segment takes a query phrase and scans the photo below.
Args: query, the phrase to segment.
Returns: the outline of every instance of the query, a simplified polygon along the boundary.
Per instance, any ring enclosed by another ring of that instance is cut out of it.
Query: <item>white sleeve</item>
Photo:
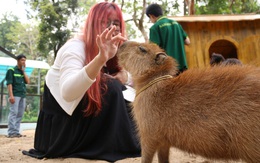
[[[91,80],[87,74],[85,70],[85,53],[84,48],[75,46],[73,47],[72,45],[72,48],[67,48],[69,49],[65,50],[60,59],[61,59],[60,64],[61,62],[60,73],[61,73],[60,80],[60,93],[62,97],[66,101],[70,102],[78,98],[80,98],[84,95],[88,88],[92,85],[95,80]]]

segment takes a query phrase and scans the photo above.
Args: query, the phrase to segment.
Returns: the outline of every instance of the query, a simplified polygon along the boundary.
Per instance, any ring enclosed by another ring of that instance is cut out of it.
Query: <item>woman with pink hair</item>
[[[82,34],[67,41],[59,51],[53,65],[46,75],[46,81],[43,98],[43,107],[39,115],[35,135],[34,149],[27,151],[23,151],[23,154],[40,159],[42,158],[71,157],[101,160],[105,160],[111,162],[130,157],[140,157],[140,151],[139,140],[137,139],[134,122],[130,114],[130,107],[124,99],[122,92],[128,79],[127,73],[117,64],[116,52],[121,43],[125,41],[125,26],[121,10],[115,3],[102,2],[93,6],[88,15]]]

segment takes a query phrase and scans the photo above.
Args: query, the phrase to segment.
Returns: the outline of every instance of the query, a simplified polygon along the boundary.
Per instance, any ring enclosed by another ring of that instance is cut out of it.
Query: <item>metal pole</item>
[[[41,77],[40,68],[38,68],[38,81],[37,90],[37,94],[40,95],[40,89],[41,81]]]

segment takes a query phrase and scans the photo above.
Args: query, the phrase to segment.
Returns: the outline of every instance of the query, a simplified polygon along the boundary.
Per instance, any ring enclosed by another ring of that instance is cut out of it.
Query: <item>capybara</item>
[[[208,68],[191,68],[176,76],[177,72],[177,62],[171,57],[166,55],[163,50],[156,45],[151,43],[141,43],[130,41],[126,41],[118,50],[117,55],[119,60],[119,64],[127,70],[132,75],[136,96],[133,104],[133,115],[136,121],[137,129],[139,134],[142,151],[142,163],[151,163],[155,152],[158,152],[158,160],[162,163],[169,162],[169,151],[170,147],[174,147],[192,154],[200,155],[213,160],[242,160],[248,163],[260,163],[260,68],[243,65],[207,67]]]

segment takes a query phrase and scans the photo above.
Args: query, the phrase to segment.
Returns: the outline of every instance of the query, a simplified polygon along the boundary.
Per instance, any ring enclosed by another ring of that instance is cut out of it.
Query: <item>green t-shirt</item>
[[[24,75],[22,71],[16,66],[12,68],[9,68],[6,74],[6,85],[12,84],[13,91],[13,95],[19,97],[25,97],[26,95],[26,85]]]
[[[155,23],[150,29],[150,41],[157,44],[158,45],[163,49],[166,51],[167,55],[171,56],[176,59],[179,65],[179,69],[188,68],[186,58],[185,48],[184,45],[184,41],[187,37],[186,33],[183,29],[181,25],[177,22],[173,20],[167,18],[163,16],[164,17],[159,18]]]

